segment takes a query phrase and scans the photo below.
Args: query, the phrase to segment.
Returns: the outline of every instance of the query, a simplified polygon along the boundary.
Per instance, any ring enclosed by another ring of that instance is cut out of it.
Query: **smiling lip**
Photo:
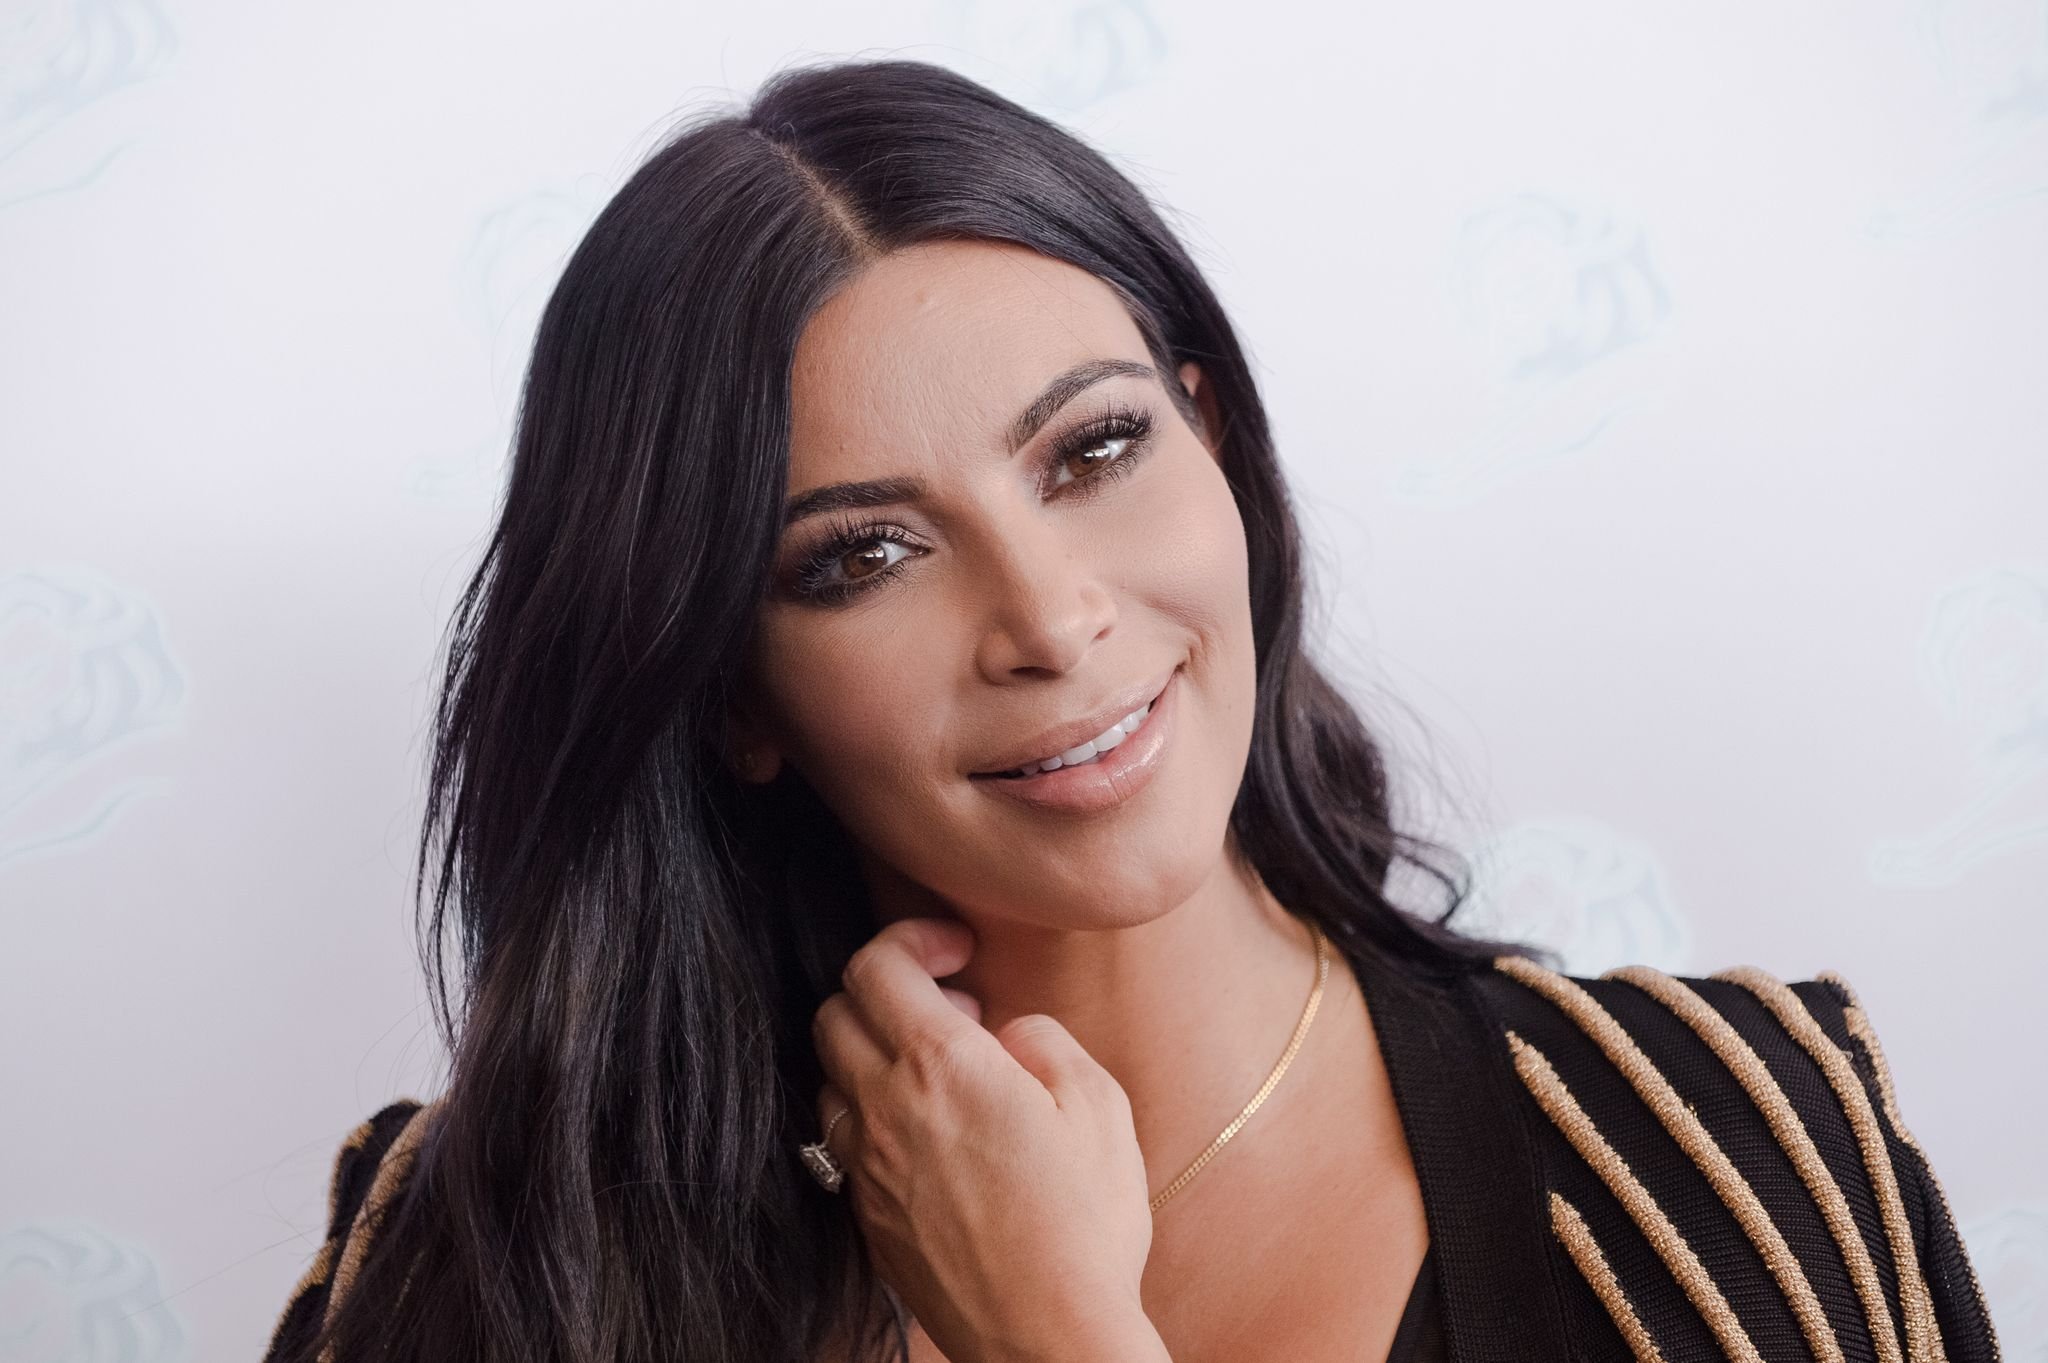
[[[995,761],[969,774],[975,778],[993,777],[1051,757],[1093,739],[1161,693],[1171,676],[1171,671],[1163,677],[1156,677],[1125,690],[1085,717],[1048,729],[1001,755]]]
[[[1094,813],[1120,805],[1146,787],[1160,766],[1175,723],[1178,666],[1153,699],[1145,720],[1114,748],[1092,761],[1023,777],[1005,777],[991,773],[972,773],[971,777],[981,789],[1051,812]],[[1103,727],[1146,702],[1142,693],[1126,709],[1112,713]]]

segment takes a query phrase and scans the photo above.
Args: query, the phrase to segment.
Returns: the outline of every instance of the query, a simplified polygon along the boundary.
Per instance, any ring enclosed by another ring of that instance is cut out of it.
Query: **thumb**
[[[1045,1014],[1023,1014],[1009,1020],[992,1034],[1020,1065],[1036,1077],[1057,1099],[1070,1094],[1084,1072],[1099,1068],[1083,1047],[1057,1019]]]

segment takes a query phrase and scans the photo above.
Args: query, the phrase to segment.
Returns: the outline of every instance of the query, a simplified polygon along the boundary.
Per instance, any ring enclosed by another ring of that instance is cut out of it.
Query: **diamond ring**
[[[826,1145],[835,1126],[851,1109],[847,1107],[840,1109],[826,1126],[818,1142],[801,1145],[799,1152],[805,1165],[822,1187],[829,1192],[837,1192],[844,1180],[844,1170]]]

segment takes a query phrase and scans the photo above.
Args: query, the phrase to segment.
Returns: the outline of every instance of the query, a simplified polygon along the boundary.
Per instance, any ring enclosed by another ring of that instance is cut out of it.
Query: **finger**
[[[869,1079],[887,1067],[889,1059],[872,1035],[859,1010],[844,991],[829,996],[814,1015],[812,1031],[814,1044],[827,1079],[845,1094],[860,1093]]]
[[[851,1160],[859,1117],[846,1095],[835,1085],[828,1083],[821,1088],[817,1108],[819,1136],[830,1152],[844,1164]]]
[[[1083,1086],[1109,1076],[1060,1022],[1046,1014],[1024,1014],[1011,1019],[993,1033],[995,1038],[1021,1066],[1034,1075],[1061,1104],[1083,1092]]]
[[[852,955],[842,975],[845,986],[882,1049],[897,1056],[912,1046],[978,1029],[959,1006],[949,1004],[937,979],[960,971],[973,953],[972,930],[952,920],[913,918],[890,923]]]
[[[978,998],[961,990],[945,986],[940,986],[940,991],[952,1004],[973,1021],[979,1023],[982,1016],[982,1009]]]

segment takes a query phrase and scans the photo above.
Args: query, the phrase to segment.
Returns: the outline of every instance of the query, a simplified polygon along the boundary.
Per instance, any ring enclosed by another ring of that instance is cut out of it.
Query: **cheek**
[[[1195,654],[1190,665],[1219,702],[1228,699],[1233,689],[1250,685],[1252,669],[1247,547],[1242,520],[1221,469],[1200,448],[1184,457],[1172,480],[1159,480],[1160,492],[1131,511],[1132,523],[1124,535],[1123,575],[1130,595],[1150,611],[1183,628]]]
[[[1179,743],[1171,784],[1160,790],[1147,826],[1148,854],[1136,860],[1156,883],[1188,889],[1205,871],[1205,858],[1222,845],[1250,751],[1256,712],[1256,653],[1249,593],[1247,545],[1243,521],[1222,470],[1200,447],[1174,479],[1172,493],[1152,499],[1142,533],[1133,538],[1128,593],[1187,655]]]
[[[921,779],[929,769],[930,738],[947,721],[944,697],[920,689],[920,684],[955,674],[934,655],[939,646],[932,630],[821,627],[805,629],[800,649],[793,638],[783,647],[772,641],[762,654],[760,676],[768,678],[773,710],[781,717],[779,737],[788,758],[832,806],[839,809],[866,792],[871,799],[887,789],[900,798],[903,786]]]

